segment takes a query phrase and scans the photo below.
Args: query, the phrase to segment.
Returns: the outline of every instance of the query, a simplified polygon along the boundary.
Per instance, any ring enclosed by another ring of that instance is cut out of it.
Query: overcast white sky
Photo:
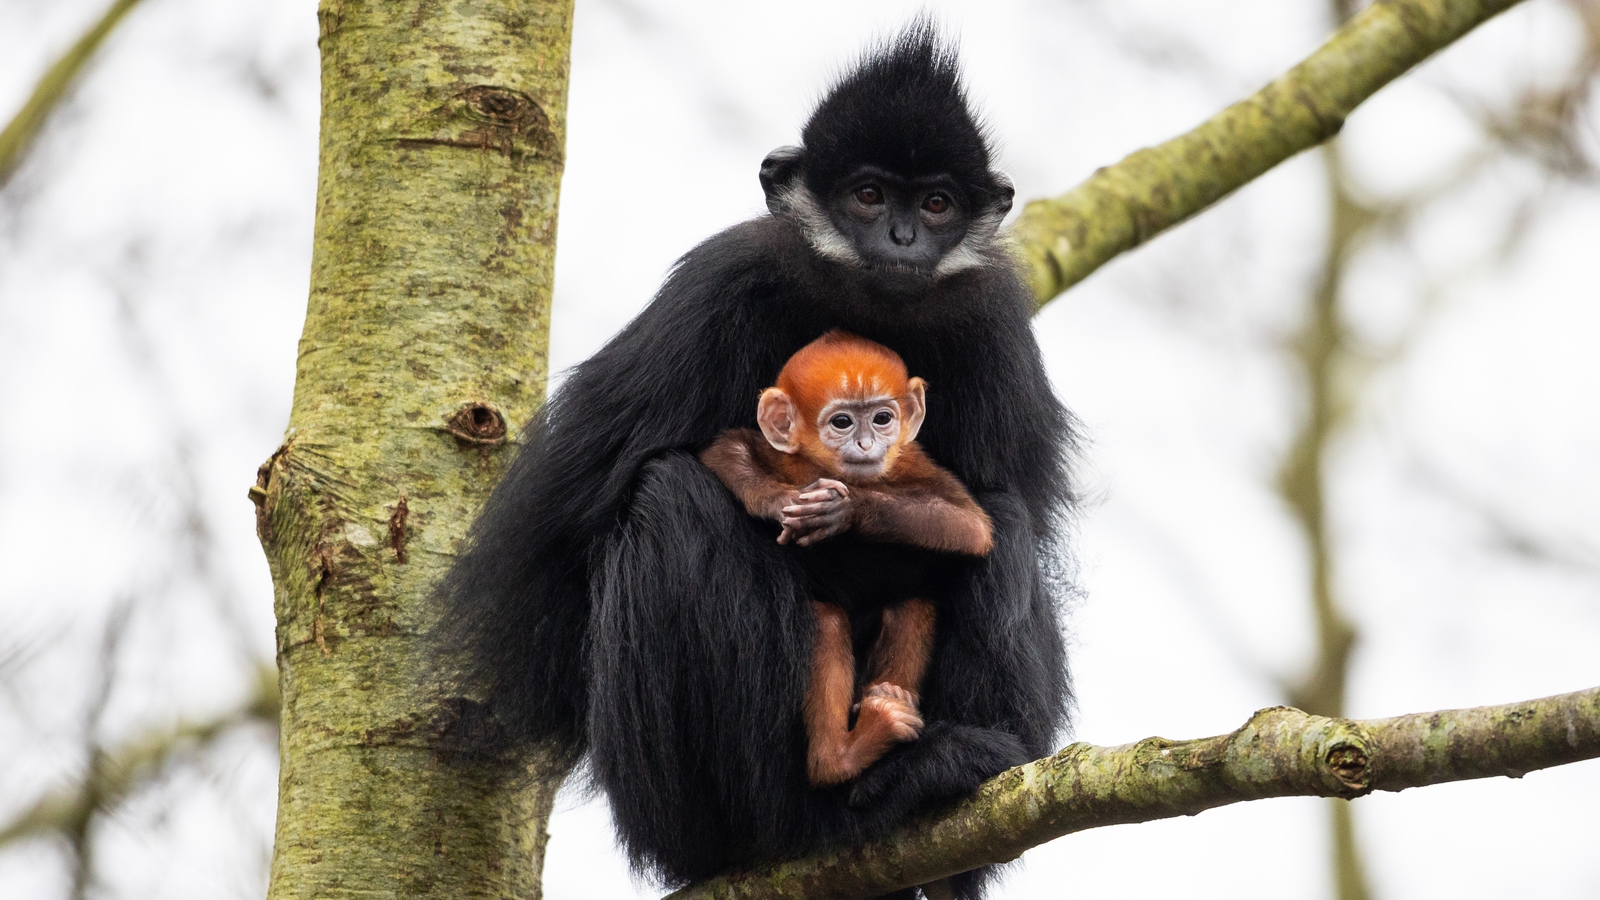
[[[0,196],[0,821],[82,765],[76,724],[93,685],[84,664],[121,599],[137,598],[102,736],[108,741],[162,719],[224,709],[248,690],[246,658],[271,658],[271,589],[244,489],[283,434],[307,284],[316,166],[317,58],[311,0],[146,0],[112,39],[28,165]],[[1433,296],[1426,326],[1377,375],[1334,462],[1330,486],[1341,598],[1362,631],[1350,685],[1350,713],[1362,717],[1523,699],[1600,684],[1599,356],[1600,195],[1515,161],[1496,164],[1404,235],[1361,254],[1346,286],[1352,326],[1377,346],[1397,338]],[[1270,482],[1300,402],[1277,341],[1295,324],[1319,261],[1327,213],[1319,159],[1295,159],[1209,213],[1104,269],[1036,319],[1056,389],[1089,428],[1080,599],[1069,618],[1079,705],[1074,738],[1103,744],[1220,734],[1282,698],[1273,679],[1297,674],[1312,646],[1303,545]],[[551,357],[558,369],[583,360],[643,306],[674,259],[704,236],[763,210],[755,169],[766,150],[794,140],[811,103],[863,45],[927,7],[960,38],[972,87],[1023,199],[1059,192],[1130,151],[1183,131],[1306,55],[1328,31],[1319,0],[710,3],[578,0]],[[1378,897],[1600,896],[1600,762],[1361,800],[1355,808]],[[1323,802],[1281,799],[1072,836],[1028,853],[998,894],[1006,897],[1329,895]],[[1503,102],[1515,86],[1559,79],[1580,47],[1575,22],[1557,0],[1531,0],[1378,96],[1350,120],[1343,141],[1352,166],[1374,199],[1428,185],[1484,146],[1461,101]],[[244,734],[208,755],[196,772],[137,798],[99,833],[107,896],[260,896],[275,788],[271,736]],[[611,845],[604,803],[567,797],[552,823],[547,898],[654,896],[632,880]],[[41,71],[102,7],[91,0],[0,0],[0,115],[10,116]],[[0,897],[65,895],[61,848],[38,842],[0,850]],[[1474,505],[1494,510],[1561,558],[1555,565],[1505,551]],[[1540,200],[1525,240],[1502,266],[1489,255],[1523,200]],[[171,550],[197,519],[209,529],[208,571],[199,575]]]

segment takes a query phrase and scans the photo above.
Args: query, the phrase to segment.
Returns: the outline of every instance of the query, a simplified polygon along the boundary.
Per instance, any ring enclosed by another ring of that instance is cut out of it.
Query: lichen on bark
[[[1376,790],[1393,791],[1443,782],[1499,776],[1517,777],[1535,769],[1600,757],[1600,692],[1598,688],[1513,704],[1360,721],[1316,716],[1286,706],[1263,709],[1230,734],[1181,742],[1155,737],[1115,748],[1073,743],[1051,756],[1004,772],[984,785],[977,794],[877,842],[781,864],[759,872],[732,873],[673,894],[670,900],[793,900],[816,897],[872,897],[988,864],[1010,861],[1029,848],[1067,834],[1091,828],[1187,815],[1242,801],[1288,796],[1359,797]]]
[[[515,448],[506,427],[529,419],[543,398],[558,194],[563,158],[572,2],[443,3],[432,1],[323,0],[319,13],[323,79],[323,119],[311,287],[288,432],[250,491],[274,580],[282,709],[279,808],[270,893],[273,899],[337,896],[537,897],[548,809],[563,772],[536,766],[514,785],[493,768],[447,765],[439,749],[462,704],[432,675],[422,637],[434,622],[430,593],[462,539],[470,520]]]

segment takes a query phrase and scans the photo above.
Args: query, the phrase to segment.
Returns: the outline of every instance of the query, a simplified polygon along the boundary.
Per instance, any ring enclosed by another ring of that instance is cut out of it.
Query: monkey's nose
[[[892,241],[899,246],[910,246],[916,239],[917,235],[915,226],[903,226],[893,223],[890,227],[890,236]]]

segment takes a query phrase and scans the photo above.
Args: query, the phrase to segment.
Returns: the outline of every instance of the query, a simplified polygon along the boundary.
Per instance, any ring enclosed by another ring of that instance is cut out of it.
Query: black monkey
[[[617,829],[634,864],[679,885],[734,867],[869,838],[1007,768],[1048,753],[1065,720],[1069,695],[1052,563],[1071,496],[1067,469],[1075,423],[1051,391],[1029,323],[1032,300],[995,236],[1014,191],[991,167],[987,141],[967,106],[955,56],[924,21],[869,54],[831,89],[804,127],[801,146],[774,150],[759,171],[771,214],[730,228],[683,256],[650,306],[570,376],[529,426],[522,451],[492,495],[444,585],[446,641],[469,650],[463,680],[484,696],[491,724],[460,738],[478,752],[510,759],[540,741],[591,759],[593,777],[609,796]],[[988,558],[963,561],[939,605],[936,644],[922,699],[926,730],[844,786],[814,789],[807,779],[807,738],[800,714],[815,636],[804,570],[773,524],[752,517],[696,456],[727,428],[755,427],[755,400],[795,351],[835,327],[884,343],[933,386],[920,441],[931,458],[960,478],[993,521],[994,547]],[[954,879],[960,897],[981,894],[982,871]]]

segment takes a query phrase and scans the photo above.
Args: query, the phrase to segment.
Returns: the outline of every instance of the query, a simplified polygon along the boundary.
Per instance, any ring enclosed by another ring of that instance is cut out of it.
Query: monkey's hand
[[[842,533],[851,527],[853,515],[853,503],[847,486],[841,482],[823,477],[800,491],[791,505],[782,507],[780,521],[783,529],[778,538],[779,543],[795,543],[805,546]]]

